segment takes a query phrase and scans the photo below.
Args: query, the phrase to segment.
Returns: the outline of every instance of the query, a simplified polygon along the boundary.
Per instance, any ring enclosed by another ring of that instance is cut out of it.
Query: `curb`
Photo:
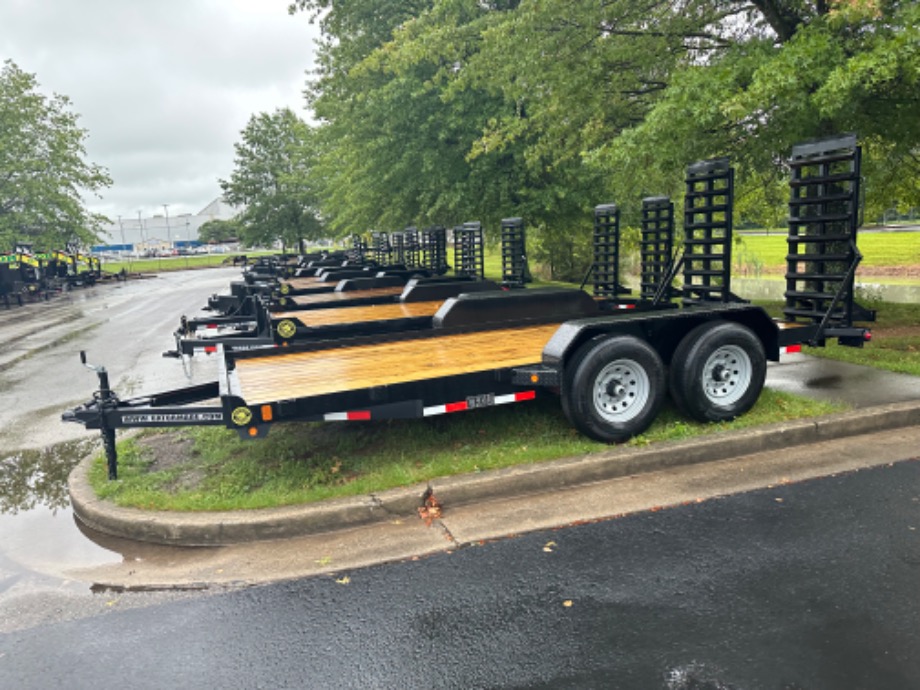
[[[911,426],[920,426],[920,400],[872,407],[844,413],[707,436],[689,441],[664,443],[648,448],[613,448],[607,451],[523,466],[436,479],[431,482],[382,492],[374,495],[324,501],[317,504],[267,509],[199,513],[155,512],[120,507],[96,497],[87,480],[92,458],[86,458],[69,474],[68,487],[75,516],[89,528],[102,533],[131,540],[178,546],[216,546],[255,541],[288,538],[338,530],[414,515],[429,484],[436,491],[440,504],[447,507],[550,491],[610,479],[831,440]]]

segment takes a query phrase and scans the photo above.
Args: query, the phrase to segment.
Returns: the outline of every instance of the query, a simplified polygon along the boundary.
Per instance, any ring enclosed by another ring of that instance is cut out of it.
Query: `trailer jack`
[[[80,351],[81,364],[97,374],[99,381],[99,389],[94,395],[94,399],[99,409],[100,429],[106,456],[109,480],[117,480],[117,453],[115,441],[115,429],[107,426],[105,411],[117,407],[118,401],[117,397],[110,387],[108,373],[105,367],[88,364],[85,351]]]

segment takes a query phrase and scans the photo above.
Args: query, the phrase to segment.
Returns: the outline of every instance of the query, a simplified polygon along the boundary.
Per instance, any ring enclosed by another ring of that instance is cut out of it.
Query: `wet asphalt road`
[[[490,543],[416,561],[364,569],[347,574],[195,596],[123,611],[117,598],[103,615],[16,630],[0,637],[0,686],[26,689],[56,687],[482,688],[486,687],[671,689],[902,690],[920,686],[920,463],[916,460],[867,470]]]
[[[72,580],[67,573],[73,568],[121,561],[123,555],[100,547],[84,537],[75,525],[66,490],[68,471],[98,443],[98,434],[85,431],[81,425],[63,423],[60,418],[63,409],[89,400],[98,385],[96,376],[79,363],[79,350],[87,350],[91,362],[108,367],[113,387],[123,396],[201,383],[216,378],[216,361],[197,358],[187,375],[179,361],[162,359],[161,353],[174,346],[171,336],[182,314],[198,314],[212,292],[228,292],[230,280],[240,277],[239,267],[165,273],[157,277],[76,289],[46,301],[8,310],[0,308],[0,629],[5,615],[29,620],[47,606],[63,608],[54,602],[65,599],[74,608],[73,596],[88,598],[89,584]]]
[[[175,346],[171,334],[178,327],[181,314],[198,314],[212,292],[228,292],[230,280],[240,277],[239,268],[222,268],[203,271],[181,271],[150,278],[72,290],[48,301],[0,311],[0,393],[0,438],[4,449],[41,448],[49,444],[90,437],[79,425],[60,423],[61,410],[87,401],[97,387],[97,377],[79,363],[79,351],[86,350],[91,363],[108,367],[112,385],[122,397],[216,379],[216,361],[196,358],[188,379],[179,361],[162,359],[162,352]]]
[[[55,446],[75,456],[44,458],[38,449],[59,441],[94,438],[80,427],[59,422],[61,409],[87,399],[97,382],[76,358],[81,348],[110,369],[115,387],[124,395],[188,385],[180,364],[160,358],[182,313],[196,313],[210,292],[223,291],[238,269],[195,272],[71,293],[54,302],[9,312],[13,319],[0,319],[0,441],[5,449],[26,449],[16,464],[24,470],[16,490],[0,499],[0,687],[113,686],[347,687],[508,687],[724,687],[717,684],[676,684],[680,678],[720,678],[726,688],[920,687],[920,675],[908,663],[882,661],[916,639],[901,636],[905,617],[916,619],[908,583],[898,580],[890,590],[885,547],[895,535],[863,536],[863,516],[847,496],[838,497],[858,536],[808,534],[819,543],[785,551],[783,531],[788,530],[786,504],[760,506],[752,525],[745,496],[464,550],[450,556],[351,573],[349,585],[325,578],[223,593],[168,592],[90,595],[89,583],[70,579],[73,569],[129,558],[93,544],[76,530],[62,487],[67,468],[85,446]],[[915,378],[848,371],[847,366],[796,355],[769,370],[769,386],[864,405],[920,397]],[[830,618],[854,603],[883,596],[908,599],[909,607],[882,602],[883,623],[870,610],[854,623]],[[801,675],[778,676],[776,659],[799,659],[808,627],[815,635],[826,629],[826,651],[812,639],[809,658],[791,664]],[[835,683],[830,671],[810,668],[827,652],[822,665],[871,670],[872,682]],[[857,628],[892,643],[894,651],[857,655]],[[196,360],[193,383],[213,379],[213,362]],[[826,579],[826,593],[816,584],[797,584],[799,570]],[[682,519],[699,531],[682,535],[674,516],[697,510]],[[848,565],[864,548],[866,564],[860,573]],[[906,490],[918,483],[910,474],[891,487]],[[843,580],[828,571],[825,561],[841,563]],[[742,659],[761,676],[737,673]],[[813,519],[834,522],[831,505]],[[810,509],[798,507],[800,524],[811,521]],[[881,510],[888,495],[875,489],[874,499]],[[763,615],[765,629],[747,630]],[[744,527],[731,541],[732,522]],[[855,483],[880,471],[856,474]],[[791,602],[772,592],[774,582]],[[723,506],[722,517],[705,515]]]

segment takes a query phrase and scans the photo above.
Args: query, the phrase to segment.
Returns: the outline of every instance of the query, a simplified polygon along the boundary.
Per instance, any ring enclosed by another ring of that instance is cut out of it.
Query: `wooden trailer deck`
[[[440,300],[410,303],[398,303],[303,311],[275,312],[271,314],[273,320],[292,319],[298,321],[305,327],[314,327],[391,320],[405,318],[429,317],[433,316],[444,302]]]
[[[325,303],[332,303],[354,299],[387,296],[396,296],[401,294],[406,286],[395,286],[391,287],[374,288],[363,290],[358,290],[338,292],[326,292],[318,294],[299,295],[286,298],[293,303],[302,306]]]
[[[289,278],[281,281],[282,284],[286,284],[295,289],[302,289],[325,284],[315,277],[301,277],[299,278]]]
[[[296,290],[301,294],[305,294],[320,293],[326,291],[333,291],[338,282],[322,282],[313,278],[302,278],[300,279],[293,279],[282,282],[280,290],[283,294],[286,285],[289,290]]]
[[[561,324],[556,323],[520,328],[494,330],[348,347],[237,360],[236,368],[241,394],[247,404],[252,405],[401,383],[539,363],[546,344]]]

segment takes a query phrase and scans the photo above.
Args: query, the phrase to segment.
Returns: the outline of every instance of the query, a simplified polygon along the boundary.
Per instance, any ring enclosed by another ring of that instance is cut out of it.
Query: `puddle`
[[[97,445],[95,439],[82,439],[35,450],[28,449],[0,455],[0,515],[12,515],[42,507],[55,511],[70,507],[67,489],[67,478],[71,470]]]
[[[96,445],[95,440],[82,439],[35,450],[19,450],[0,454],[0,532],[4,536],[0,545],[0,555],[8,568],[15,566],[16,574],[35,572],[59,576],[72,568],[103,564],[120,560],[120,556],[86,539],[76,527],[67,490],[67,478],[70,472]]]

